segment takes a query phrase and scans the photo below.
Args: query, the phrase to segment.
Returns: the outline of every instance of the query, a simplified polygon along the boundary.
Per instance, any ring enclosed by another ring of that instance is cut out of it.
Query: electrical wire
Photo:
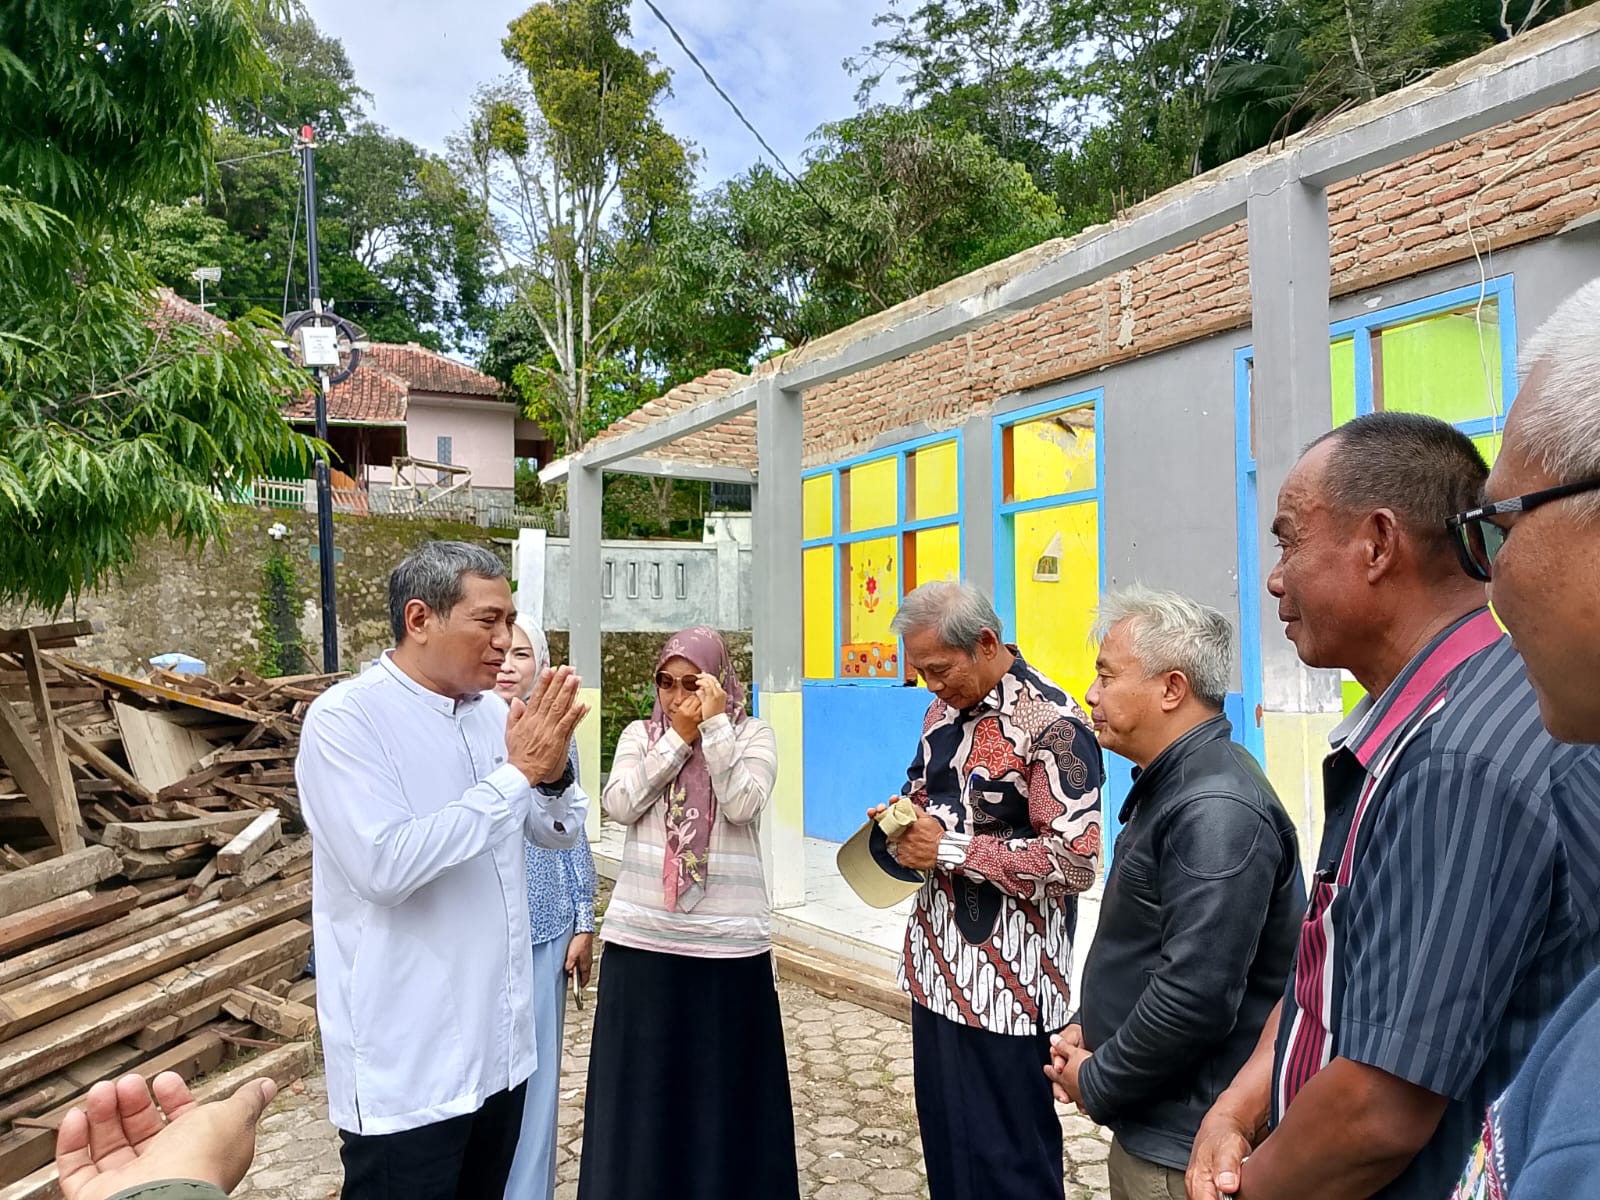
[[[304,199],[304,192],[302,189],[298,194],[290,242],[286,259],[286,273],[280,319],[286,319],[289,311],[289,295],[294,266],[294,258],[298,235],[298,230]]]
[[[281,154],[294,153],[292,146],[285,148],[277,148],[225,160],[220,160],[215,163],[217,167],[234,165],[245,162]]]
[[[831,212],[803,181],[800,177],[795,174],[745,115],[737,104],[721,86],[653,0],[643,0],[646,6],[667,30],[670,35],[690,60],[698,69],[712,88],[783,171],[831,223],[837,220]]]
[[[1493,248],[1488,230],[1479,222],[1484,244],[1480,251],[1479,239],[1473,227],[1484,197],[1489,191],[1538,163],[1556,147],[1600,119],[1600,111],[1582,118],[1543,143],[1530,155],[1513,163],[1505,170],[1485,183],[1473,194],[1465,213],[1465,228],[1480,277],[1479,295],[1474,310],[1480,353],[1489,400],[1492,435],[1498,443],[1503,425],[1504,405],[1495,403],[1492,377],[1483,330],[1483,309],[1487,300],[1487,280],[1492,261]]]

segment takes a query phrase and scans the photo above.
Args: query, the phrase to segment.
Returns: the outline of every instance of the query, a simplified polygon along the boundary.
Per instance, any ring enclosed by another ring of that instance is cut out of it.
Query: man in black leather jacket
[[[1049,1074],[1058,1099],[1073,1103],[1115,1134],[1109,1167],[1112,1198],[1185,1195],[1184,1174],[1195,1133],[1210,1106],[1249,1056],[1284,987],[1306,902],[1294,827],[1258,764],[1231,736],[1222,708],[1234,653],[1233,631],[1223,614],[1178,595],[1135,588],[1108,598],[1101,610],[1096,682],[1087,695],[1100,744],[1136,764],[1135,782],[1125,802],[1096,935],[1087,957],[1079,1015],[1055,1040]]]

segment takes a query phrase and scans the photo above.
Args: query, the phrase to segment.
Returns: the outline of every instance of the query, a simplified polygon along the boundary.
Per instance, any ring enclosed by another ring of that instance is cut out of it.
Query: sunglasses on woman
[[[1472,579],[1486,583],[1492,580],[1493,564],[1510,530],[1495,523],[1494,518],[1526,512],[1560,499],[1593,491],[1600,491],[1600,478],[1582,482],[1566,484],[1478,507],[1449,517],[1445,523],[1463,570]]]
[[[677,678],[666,671],[656,673],[655,684],[660,691],[669,692],[673,690],[675,686],[687,693],[695,693],[699,687],[699,679],[697,674],[687,674]]]

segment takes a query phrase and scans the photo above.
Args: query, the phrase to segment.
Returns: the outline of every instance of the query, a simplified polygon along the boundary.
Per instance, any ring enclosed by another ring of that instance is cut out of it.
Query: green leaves
[[[304,387],[304,380],[270,344],[274,328],[265,313],[214,332],[177,321],[158,307],[154,281],[124,242],[140,226],[147,202],[179,181],[203,178],[211,140],[205,112],[225,92],[254,80],[263,65],[252,29],[260,7],[249,0],[105,0],[25,0],[0,14],[0,105],[21,118],[0,134],[0,599],[56,609],[132,561],[139,538],[160,531],[203,542],[224,531],[219,489],[267,472],[275,461],[307,458],[308,442],[292,433],[279,415],[282,399]]]

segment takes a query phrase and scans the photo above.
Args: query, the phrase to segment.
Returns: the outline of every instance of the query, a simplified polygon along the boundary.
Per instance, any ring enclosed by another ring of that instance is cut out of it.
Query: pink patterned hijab
[[[666,837],[663,872],[665,906],[669,912],[691,911],[704,895],[708,873],[709,843],[717,805],[701,738],[696,740],[690,757],[667,790]],[[733,670],[731,660],[722,637],[710,627],[698,626],[682,630],[667,641],[657,661],[657,674],[671,658],[684,658],[701,672],[715,676],[727,695],[726,714],[736,729],[745,721],[744,691]],[[659,690],[648,727],[648,743],[653,747],[671,726],[670,716],[661,705]]]

